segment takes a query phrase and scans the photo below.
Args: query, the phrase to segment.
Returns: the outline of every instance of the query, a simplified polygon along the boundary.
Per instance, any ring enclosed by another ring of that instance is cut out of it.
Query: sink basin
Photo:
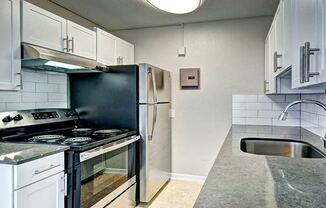
[[[245,138],[241,140],[240,147],[241,151],[248,153],[261,155],[280,156],[296,158],[326,158],[326,155],[316,148],[308,143],[300,141],[288,140],[267,139],[253,138]]]

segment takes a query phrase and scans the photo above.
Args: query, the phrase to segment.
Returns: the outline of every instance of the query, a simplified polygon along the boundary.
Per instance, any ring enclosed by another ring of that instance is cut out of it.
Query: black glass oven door
[[[95,205],[99,207],[104,206],[114,199],[117,196],[127,189],[136,182],[136,172],[135,168],[136,162],[136,143],[131,143],[126,145],[105,153],[95,156],[80,163],[78,170],[79,174],[77,174],[79,179],[77,182],[80,188],[76,192],[80,208],[88,208]]]

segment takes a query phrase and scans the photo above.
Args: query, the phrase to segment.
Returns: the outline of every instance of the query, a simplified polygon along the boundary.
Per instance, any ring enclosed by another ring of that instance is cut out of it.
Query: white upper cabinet
[[[117,42],[117,37],[109,33],[98,28],[97,29],[97,62],[98,62],[105,65],[118,65],[116,52]]]
[[[67,21],[63,18],[27,2],[23,1],[22,18],[22,41],[24,42],[33,44],[54,50],[67,52],[65,49],[67,34]]]
[[[117,60],[119,65],[123,65],[134,64],[134,45],[121,39],[120,38],[117,42]]]
[[[276,50],[275,37],[275,27],[274,23],[270,29],[270,30],[266,39],[265,48],[265,53],[266,51],[265,58],[265,77],[269,80],[265,80],[267,81],[267,86],[265,82],[266,93],[269,94],[275,93],[276,90],[274,89],[276,88],[274,79],[275,75],[274,66],[275,63],[274,54]]]
[[[293,59],[292,55],[293,35],[294,37],[293,30],[293,0],[283,0],[279,3],[282,4],[283,10],[283,45],[282,62],[282,66],[284,70],[289,68],[292,64],[292,59]]]
[[[273,56],[273,69],[274,73],[278,73],[277,74],[282,72],[284,68],[283,65],[283,40],[283,25],[284,27],[283,20],[284,20],[283,15],[283,5],[282,2],[279,6],[275,15],[273,30],[274,30],[274,44],[275,46],[273,47],[274,51],[271,55]]]
[[[68,52],[73,54],[91,59],[96,59],[96,32],[81,26],[77,24],[70,21],[67,21],[67,25],[68,45]]]
[[[303,87],[322,83],[326,81],[326,72],[323,63],[325,60],[325,37],[324,33],[325,25],[322,24],[325,22],[324,11],[325,13],[325,0],[295,0],[293,3],[293,27],[294,41],[292,49],[293,56],[292,73],[292,87]]]
[[[27,2],[23,1],[22,26],[22,41],[28,43],[59,51],[65,52],[77,55],[83,57],[96,60],[96,32],[72,22],[52,13]]]
[[[110,66],[111,65],[123,65],[134,64],[134,45],[115,36],[98,28],[97,29],[97,62],[101,63],[102,64]]]
[[[19,90],[21,87],[21,76],[20,43],[20,0],[0,0],[0,25],[1,29],[0,36],[0,48],[1,46],[0,55],[0,90]]]

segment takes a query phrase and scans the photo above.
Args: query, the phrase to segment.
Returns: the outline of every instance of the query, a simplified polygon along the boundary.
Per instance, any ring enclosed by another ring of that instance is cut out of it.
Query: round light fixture
[[[170,13],[179,14],[184,14],[192,12],[198,8],[201,4],[203,0],[146,0],[155,7],[157,7],[157,8]]]

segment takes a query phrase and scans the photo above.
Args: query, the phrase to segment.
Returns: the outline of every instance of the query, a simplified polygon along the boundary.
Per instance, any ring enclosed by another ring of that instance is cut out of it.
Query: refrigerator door
[[[149,202],[154,196],[170,178],[171,170],[171,121],[169,115],[170,103],[163,103],[165,104],[145,105],[140,105],[140,133],[142,138],[141,141],[141,159],[140,182],[140,201],[145,202]]]
[[[147,64],[140,64],[139,67],[139,103],[144,103],[142,104],[151,103],[161,103],[170,102],[171,98],[171,79],[170,72],[166,71],[154,66]]]

